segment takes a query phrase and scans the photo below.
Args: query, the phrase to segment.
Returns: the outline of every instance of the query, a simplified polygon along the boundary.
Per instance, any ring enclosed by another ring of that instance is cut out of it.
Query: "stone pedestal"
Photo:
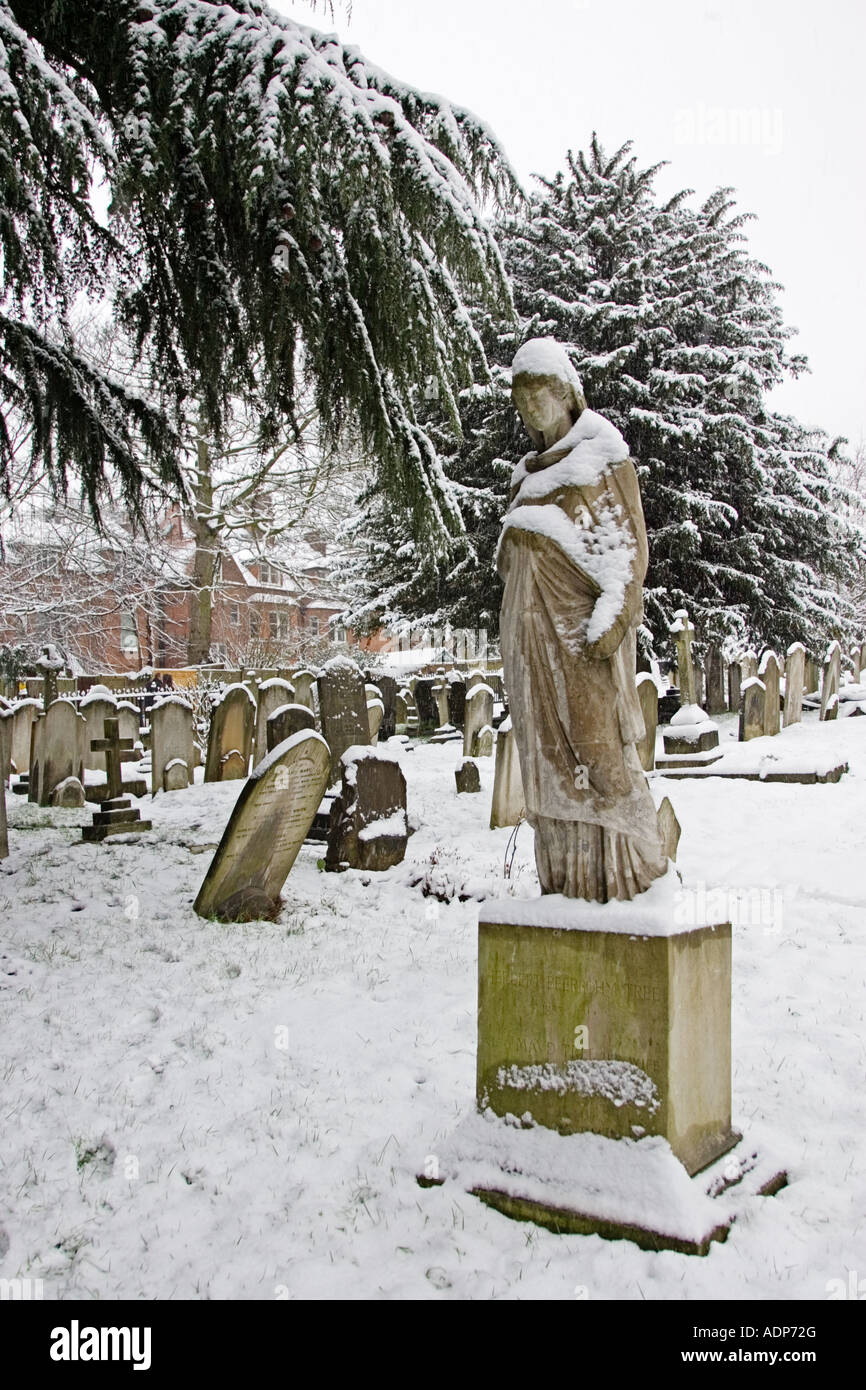
[[[672,886],[664,881],[631,903],[594,904],[552,896],[530,901],[507,900],[483,905],[479,923],[479,987],[477,1097],[479,1108],[537,1123],[564,1135],[588,1132],[614,1139],[662,1135],[690,1175],[702,1170],[741,1138],[731,1127],[731,929],[729,924],[678,928]]]

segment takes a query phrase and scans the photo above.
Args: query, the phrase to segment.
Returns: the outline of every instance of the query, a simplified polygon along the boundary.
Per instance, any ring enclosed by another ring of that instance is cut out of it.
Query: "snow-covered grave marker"
[[[463,727],[466,717],[467,685],[465,680],[459,672],[450,672],[448,679],[448,722],[456,727]]]
[[[247,776],[253,744],[256,714],[256,700],[245,685],[236,683],[227,687],[213,714],[209,734],[204,780],[208,782],[239,779]]]
[[[763,682],[758,676],[749,676],[741,684],[741,699],[739,715],[739,741],[744,742],[765,736],[765,712],[766,690]]]
[[[314,710],[314,694],[316,686],[316,678],[315,673],[305,668],[301,668],[293,673],[292,682],[294,689],[294,702],[305,706],[312,711]]]
[[[311,708],[305,704],[288,703],[278,707],[268,716],[266,730],[267,752],[271,752],[276,746],[302,730],[315,728],[315,717]]]
[[[636,678],[639,698],[644,725],[644,737],[635,745],[641,764],[645,771],[654,770],[658,716],[659,692],[655,678],[651,672],[639,672]]]
[[[104,719],[104,737],[90,741],[92,749],[104,755],[106,767],[108,797],[100,802],[100,811],[93,813],[93,825],[82,827],[82,838],[89,842],[101,841],[112,835],[143,832],[152,829],[152,822],[140,820],[140,810],[132,807],[130,797],[123,797],[122,762],[137,759],[131,738],[120,738],[118,718],[109,718]]]
[[[402,862],[405,855],[408,833],[406,809],[406,782],[396,754],[389,749],[354,745],[345,751],[341,759],[342,787],[331,808],[326,867],[331,872],[353,867],[369,871],[382,871]]]
[[[118,703],[111,691],[105,685],[97,684],[91,687],[78,704],[78,711],[86,720],[88,725],[85,746],[85,768],[92,771],[106,772],[106,761],[103,753],[94,749],[93,743],[100,740],[106,719],[118,719]]]
[[[340,760],[347,749],[357,745],[366,746],[370,745],[370,735],[365,684],[360,668],[351,658],[339,656],[329,660],[318,675],[318,684],[321,731],[331,751],[331,784],[340,777]]]
[[[720,759],[718,727],[701,707],[697,699],[697,684],[692,657],[691,648],[695,633],[686,610],[677,610],[670,632],[675,641],[677,656],[677,676],[681,700],[680,707],[671,719],[668,731],[663,735],[664,755],[657,763],[658,768],[702,766]]]
[[[201,917],[213,917],[226,921],[248,921],[274,918],[279,910],[280,893],[315,816],[329,781],[330,755],[326,741],[315,730],[302,730],[274,748],[253,770],[236,803],[196,899],[194,909]]]
[[[797,641],[788,648],[786,656],[783,724],[785,728],[801,721],[804,690],[805,661],[806,655],[804,646]]]
[[[57,683],[59,672],[65,668],[65,660],[57,647],[53,643],[49,643],[43,647],[42,655],[35,661],[34,666],[42,672],[43,684],[43,710],[47,711],[49,707],[57,697]]]
[[[517,825],[525,811],[525,799],[519,761],[519,756],[510,715],[499,726],[496,736],[494,780],[490,820],[490,829]]]
[[[713,716],[725,713],[726,709],[725,686],[725,665],[721,650],[715,646],[710,646],[707,653],[706,668],[706,706],[709,716]]]
[[[484,729],[492,729],[493,719],[494,693],[491,687],[484,681],[475,685],[466,697],[465,708],[464,736],[463,740],[464,756],[473,757],[481,755],[478,742],[479,737]]]
[[[739,660],[734,660],[729,664],[727,674],[727,708],[730,713],[738,714],[740,706],[740,698],[742,675],[742,670]]]
[[[9,712],[11,719],[11,740],[10,757],[18,774],[26,779],[29,772],[32,724],[38,716],[42,707],[37,699],[24,699],[14,704]]]
[[[365,694],[367,710],[369,737],[370,743],[373,747],[377,744],[385,713],[385,705],[381,688],[372,682],[366,682],[365,687]]]
[[[194,778],[193,707],[179,695],[169,695],[155,703],[150,710],[151,744],[151,792],[154,797],[158,792],[183,789],[192,784]]]
[[[437,727],[441,729],[449,727],[448,683],[444,667],[437,670],[435,682],[431,685],[431,692],[436,704],[438,723]]]
[[[73,776],[83,783],[85,746],[87,724],[69,700],[57,699],[31,725],[30,776],[28,786],[28,799],[42,806],[50,806],[52,793],[57,785]]]
[[[258,686],[254,752],[256,761],[260,761],[267,754],[267,723],[270,716],[278,708],[295,702],[295,689],[289,682],[279,678],[273,678],[264,681]]]
[[[832,641],[828,647],[822,672],[820,716],[821,721],[836,719],[838,712],[838,702],[841,674],[841,647],[838,641]]]

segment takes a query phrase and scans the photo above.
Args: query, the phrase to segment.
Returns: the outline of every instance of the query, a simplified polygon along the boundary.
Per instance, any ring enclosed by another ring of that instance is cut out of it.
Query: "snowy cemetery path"
[[[155,829],[131,842],[81,843],[90,811],[45,810],[9,795],[10,858],[0,863],[0,1024],[4,1037],[0,1182],[2,1277],[42,1278],[46,1298],[273,1298],[626,1299],[824,1299],[828,1280],[866,1273],[866,988],[863,843],[866,820],[866,718],[809,726],[808,743],[848,759],[852,770],[837,786],[664,781],[683,827],[678,866],[695,894],[749,890],[772,910],[734,926],[734,1124],[788,1165],[791,1184],[774,1198],[757,1200],[706,1259],[645,1252],[595,1237],[561,1237],[503,1217],[453,1188],[420,1190],[414,1176],[474,1101],[477,896],[536,893],[530,828],[521,826],[511,880],[501,877],[509,830],[488,830],[493,762],[481,759],[482,794],[456,796],[453,772],[462,755],[459,745],[422,746],[402,756],[414,833],[403,865],[381,874],[319,872],[323,847],[305,846],[287,882],[279,921],[227,926],[198,919],[191,904],[215,846],[241,783],[202,786],[139,803]],[[422,894],[421,876],[446,902]]]

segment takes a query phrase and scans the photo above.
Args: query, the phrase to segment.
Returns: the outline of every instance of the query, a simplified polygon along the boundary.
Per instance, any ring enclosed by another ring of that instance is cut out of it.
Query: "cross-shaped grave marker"
[[[103,722],[104,736],[100,739],[91,740],[92,751],[105,753],[108,799],[100,802],[100,811],[93,814],[93,826],[82,827],[82,837],[88,841],[99,841],[112,834],[127,833],[139,833],[152,828],[152,821],[141,821],[139,808],[132,808],[130,797],[123,797],[122,762],[137,760],[133,738],[121,738],[119,734],[119,721],[115,718],[106,718]]]

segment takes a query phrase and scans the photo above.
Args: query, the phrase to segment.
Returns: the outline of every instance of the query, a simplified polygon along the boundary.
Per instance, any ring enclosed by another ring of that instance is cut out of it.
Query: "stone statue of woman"
[[[519,349],[512,366],[512,398],[536,447],[513,470],[510,502],[499,543],[496,564],[505,584],[500,627],[504,674],[520,761],[527,817],[534,829],[536,861],[542,892],[599,901],[633,898],[666,872],[667,862],[653,800],[634,745],[645,732],[635,682],[636,629],[642,620],[642,586],[649,556],[638,479],[622,436],[610,422],[587,408],[580,380],[563,348],[552,339],[533,339]]]

